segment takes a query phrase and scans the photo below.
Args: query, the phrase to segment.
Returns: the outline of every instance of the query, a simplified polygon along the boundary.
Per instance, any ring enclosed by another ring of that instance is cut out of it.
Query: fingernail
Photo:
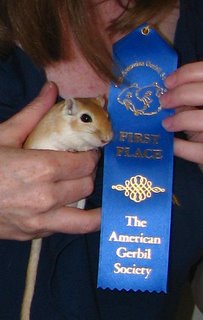
[[[167,118],[162,121],[162,125],[164,128],[165,129],[168,131],[173,131],[173,121],[172,117],[169,117]]]
[[[161,107],[166,107],[167,105],[168,97],[167,93],[163,93],[165,94],[161,95],[159,99]]]
[[[42,96],[40,97],[47,95],[48,93],[51,89],[52,87],[53,89],[53,82],[46,82],[44,86],[42,88],[39,94],[39,96]]]
[[[177,73],[173,73],[167,77],[164,83],[165,83],[166,88],[171,88],[175,86],[177,77],[176,74]]]

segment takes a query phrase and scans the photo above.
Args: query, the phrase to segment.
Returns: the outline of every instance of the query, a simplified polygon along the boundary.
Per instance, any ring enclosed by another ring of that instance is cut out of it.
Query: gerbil
[[[101,96],[96,98],[71,98],[58,103],[51,108],[38,124],[28,137],[23,146],[26,149],[46,149],[53,150],[76,151],[85,151],[104,146],[106,144],[112,139],[112,130],[110,121],[107,112],[103,109],[105,102]],[[42,238],[32,240],[30,255],[27,270],[26,281],[21,312],[21,320],[29,320],[31,305],[34,293],[37,271],[38,265],[42,242]],[[73,206],[83,209],[85,204],[85,200],[81,200]]]

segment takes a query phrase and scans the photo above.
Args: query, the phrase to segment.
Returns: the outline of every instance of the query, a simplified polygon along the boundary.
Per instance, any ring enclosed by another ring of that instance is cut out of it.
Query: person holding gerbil
[[[31,239],[43,238],[43,242],[34,295],[31,308],[31,319],[56,320],[68,319],[97,320],[119,319],[168,320],[175,319],[181,290],[190,273],[191,269],[201,258],[203,250],[202,180],[203,152],[203,62],[202,29],[203,5],[200,0],[167,0],[163,1],[151,0],[85,0],[47,0],[41,1],[1,0],[0,8],[0,168],[0,319],[15,320],[19,319],[23,294],[25,277]],[[50,150],[23,149],[24,142],[41,119],[56,102],[70,97],[85,98],[103,96],[108,101],[109,83],[116,78],[112,72],[112,45],[144,22],[152,26],[176,49],[179,59],[178,69],[166,78],[165,85],[168,90],[160,99],[162,108],[174,108],[175,114],[165,119],[162,125],[168,131],[175,132],[174,147],[174,193],[178,199],[173,206],[172,217],[168,293],[130,292],[97,289],[98,256],[103,162],[100,153],[96,150],[81,152],[73,152]],[[87,197],[85,210],[66,206]]]

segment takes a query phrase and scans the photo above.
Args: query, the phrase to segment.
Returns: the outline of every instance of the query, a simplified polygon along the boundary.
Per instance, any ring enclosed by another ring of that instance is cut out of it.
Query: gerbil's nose
[[[104,139],[101,139],[102,144],[106,144],[110,142],[112,140],[113,136],[113,132],[110,133],[112,134],[110,134],[105,137],[102,138]]]
[[[102,144],[106,144],[111,140],[101,140]]]

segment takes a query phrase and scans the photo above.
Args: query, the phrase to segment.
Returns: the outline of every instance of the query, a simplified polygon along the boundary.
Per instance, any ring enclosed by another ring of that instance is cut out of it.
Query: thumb
[[[40,93],[35,99],[19,112],[8,120],[1,124],[0,125],[0,144],[3,145],[15,147],[21,147],[23,143],[29,134],[34,128],[43,116],[51,107],[55,103],[58,91],[56,85],[52,82],[47,82],[43,87]]]

